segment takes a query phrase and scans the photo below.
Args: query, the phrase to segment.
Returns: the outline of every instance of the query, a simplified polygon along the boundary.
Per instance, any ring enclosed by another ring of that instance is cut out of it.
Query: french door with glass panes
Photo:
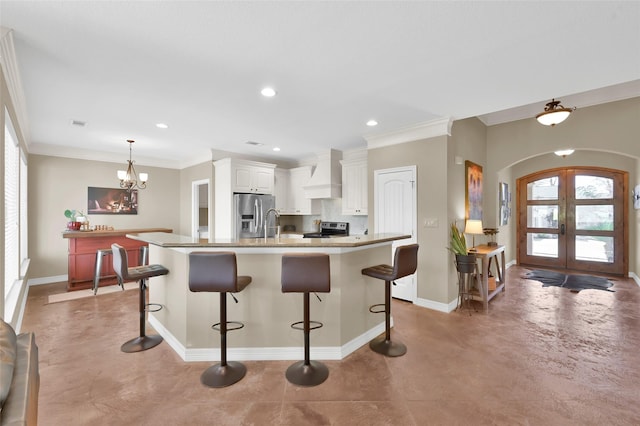
[[[518,201],[518,264],[612,274],[628,275],[627,193],[628,177],[626,172],[600,168],[575,167],[543,171],[517,179]]]

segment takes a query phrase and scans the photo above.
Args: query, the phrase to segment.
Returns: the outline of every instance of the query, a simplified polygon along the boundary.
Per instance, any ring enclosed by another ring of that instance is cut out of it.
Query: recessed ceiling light
[[[162,129],[167,129],[169,126],[167,124],[163,123],[158,123],[157,122],[156,127]]]
[[[372,119],[373,120],[369,120],[366,124],[368,126],[372,127],[378,125],[378,122],[377,121]]]
[[[266,87],[261,90],[261,94],[265,97],[273,97],[275,96],[277,92],[273,88],[269,87]]]
[[[273,151],[279,152],[280,150],[280,148],[279,147],[275,147],[274,146]]]

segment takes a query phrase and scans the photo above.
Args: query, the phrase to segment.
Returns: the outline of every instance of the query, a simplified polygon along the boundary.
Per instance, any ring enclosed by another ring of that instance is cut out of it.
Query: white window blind
[[[28,219],[27,201],[28,197],[27,186],[27,170],[26,155],[21,149],[20,154],[20,177],[19,181],[20,201],[20,210],[19,214],[20,220],[19,224],[20,242],[20,264],[22,265],[24,261],[28,258]]]
[[[4,285],[5,293],[5,297],[9,294],[14,284],[19,278],[19,216],[19,151],[12,127],[10,121],[6,121],[5,128],[4,158],[5,162],[5,186],[4,190],[5,198],[5,256],[4,260],[5,270]],[[4,114],[7,119],[9,114]]]

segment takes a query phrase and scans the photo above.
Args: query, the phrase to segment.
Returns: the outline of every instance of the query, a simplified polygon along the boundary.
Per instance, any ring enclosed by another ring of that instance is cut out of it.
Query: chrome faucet
[[[268,230],[269,229],[267,225],[269,216],[269,213],[273,212],[275,214],[276,236],[279,240],[280,234],[279,214],[278,211],[274,208],[269,208],[265,214],[264,225],[264,237],[265,241],[267,240]]]

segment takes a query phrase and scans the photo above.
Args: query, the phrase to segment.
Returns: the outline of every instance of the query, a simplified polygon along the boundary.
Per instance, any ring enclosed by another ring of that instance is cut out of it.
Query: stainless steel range
[[[307,233],[303,234],[303,238],[321,238],[340,237],[349,236],[349,222],[320,222],[320,232]]]

